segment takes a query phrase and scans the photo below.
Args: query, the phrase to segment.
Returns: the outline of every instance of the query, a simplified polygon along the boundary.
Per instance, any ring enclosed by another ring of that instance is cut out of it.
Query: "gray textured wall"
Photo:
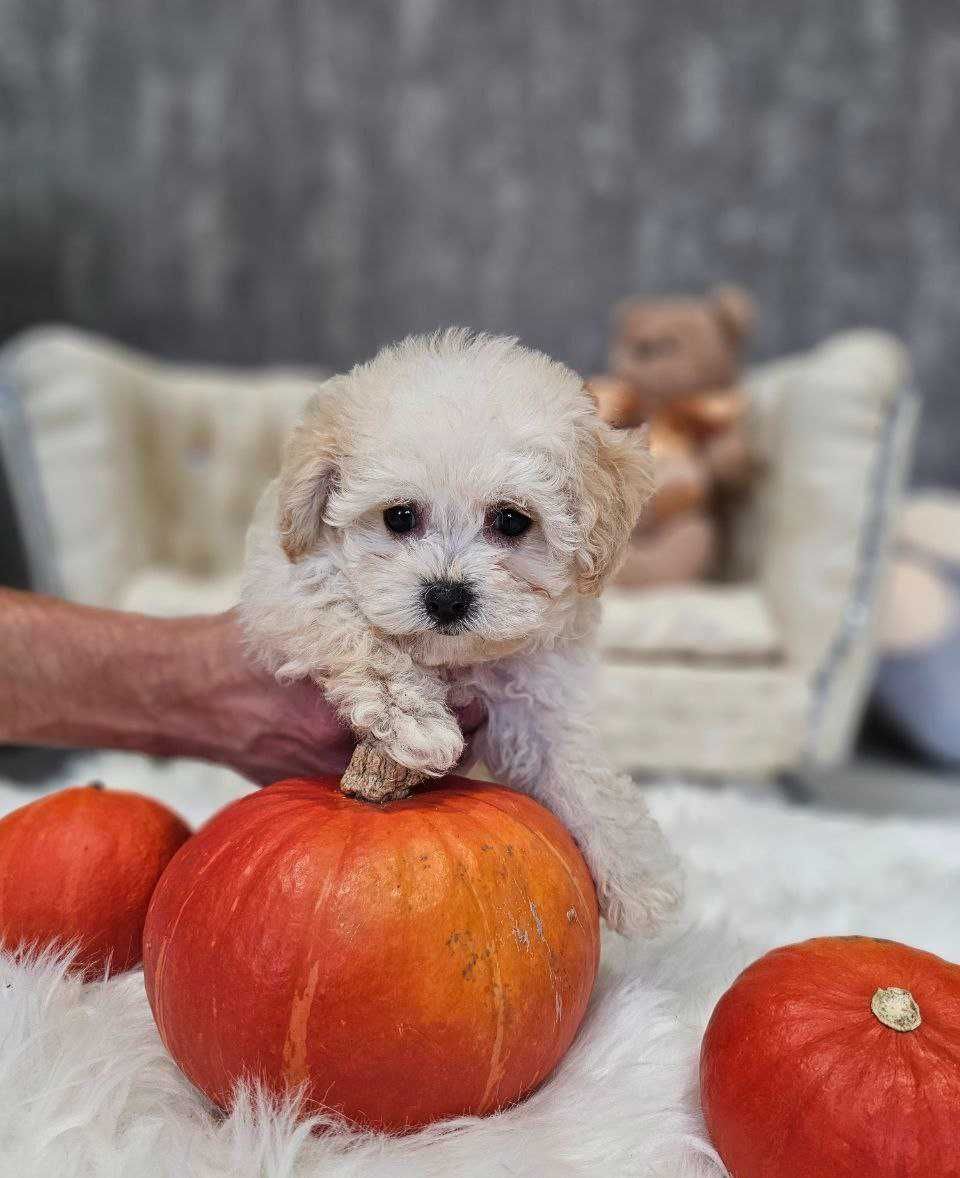
[[[752,287],[763,307],[758,356],[802,345],[845,325],[872,323],[903,333],[912,345],[928,408],[919,461],[919,480],[960,482],[960,401],[954,388],[960,357],[960,2],[954,0],[207,0],[0,0],[0,337],[35,319],[60,316],[167,354],[233,360],[306,359],[347,365],[390,337],[452,321],[514,332],[587,370],[602,359],[606,307],[625,292],[697,287],[731,278]]]

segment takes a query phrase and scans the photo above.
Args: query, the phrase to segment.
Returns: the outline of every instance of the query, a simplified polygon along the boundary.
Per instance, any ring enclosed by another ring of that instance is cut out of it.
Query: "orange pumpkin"
[[[191,832],[184,822],[166,806],[135,793],[105,789],[100,782],[47,795],[6,815],[0,822],[0,939],[4,948],[14,953],[20,946],[78,945],[72,968],[90,975],[121,972],[140,963],[143,923],[152,892],[163,869]]]
[[[897,943],[861,937],[818,938],[772,951],[747,968],[718,1002],[703,1038],[700,1069],[702,1106],[709,1134],[733,1178],[956,1178],[960,1173],[960,968],[933,955]]]
[[[147,993],[162,1040],[185,1074],[218,1105],[228,1107],[238,1079],[255,1076],[275,1095],[304,1086],[306,1110],[331,1109],[362,1126],[401,1132],[455,1114],[486,1114],[518,1100],[544,1080],[567,1050],[583,1017],[598,965],[599,923],[595,892],[587,867],[568,833],[552,815],[527,797],[493,785],[451,777],[403,800],[376,806],[344,796],[332,779],[284,781],[247,796],[218,814],[176,856],[157,887],[143,937]]]

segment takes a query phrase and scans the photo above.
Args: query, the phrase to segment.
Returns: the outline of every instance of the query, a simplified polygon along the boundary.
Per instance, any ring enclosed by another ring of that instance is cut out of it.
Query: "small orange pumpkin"
[[[50,794],[11,812],[0,821],[0,943],[11,953],[23,946],[78,945],[72,968],[92,976],[108,971],[115,975],[140,963],[143,922],[153,890],[164,868],[191,832],[181,818],[165,806],[140,794],[109,789],[97,783]]]
[[[933,955],[893,942],[861,937],[826,937],[778,949],[757,960],[743,972],[716,1005],[703,1040],[700,1065],[701,1101],[708,1132],[733,1178],[959,1178],[960,1167],[960,968]]]
[[[358,1125],[397,1132],[457,1114],[486,1114],[518,1100],[546,1078],[569,1047],[584,1014],[598,965],[599,920],[594,887],[585,862],[562,824],[530,798],[494,785],[450,777],[400,801],[374,806],[343,795],[335,778],[284,781],[247,796],[219,813],[180,851],[164,874],[151,901],[144,937],[144,970],[148,995],[161,1038],[186,1075],[220,1107],[229,1107],[237,1080],[255,1077],[277,1095],[303,1086],[306,1110],[332,1109]]]

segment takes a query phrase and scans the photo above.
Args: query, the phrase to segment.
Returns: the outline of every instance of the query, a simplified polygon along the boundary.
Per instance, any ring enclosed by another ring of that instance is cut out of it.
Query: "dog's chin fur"
[[[510,784],[538,795],[570,825],[592,864],[615,921],[623,927],[647,920],[660,901],[629,883],[638,869],[615,861],[625,837],[621,803],[608,799],[603,820],[575,793],[588,776],[602,795],[626,788],[608,770],[581,713],[586,706],[584,647],[590,647],[597,621],[596,597],[620,561],[653,477],[645,442],[635,431],[613,431],[602,422],[580,378],[566,367],[509,339],[475,336],[457,328],[436,336],[411,338],[323,385],[289,442],[280,477],[265,495],[250,534],[241,609],[251,647],[280,677],[314,677],[350,724],[397,763],[426,774],[444,774],[458,761],[464,742],[449,705],[471,692],[482,697],[489,715],[487,758]],[[473,603],[460,622],[440,631],[425,609],[424,588],[440,580],[469,586]],[[503,504],[518,509],[534,521],[514,540],[500,535],[492,523]],[[386,527],[384,509],[406,503],[417,505],[417,527],[399,536]],[[508,706],[509,724],[496,718]]]

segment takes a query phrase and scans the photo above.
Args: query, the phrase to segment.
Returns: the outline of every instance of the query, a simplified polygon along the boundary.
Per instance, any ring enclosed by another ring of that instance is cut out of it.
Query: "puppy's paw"
[[[385,753],[400,765],[428,776],[440,776],[447,772],[458,762],[464,751],[464,739],[457,720],[446,708],[439,707],[416,715],[402,712],[393,717],[389,732],[380,738]]]
[[[587,859],[595,880],[601,912],[612,930],[629,937],[653,935],[672,915],[682,899],[682,874],[679,863],[653,819],[645,809],[634,815],[634,822],[605,820],[595,828],[585,847]]]
[[[638,873],[635,877],[608,877],[597,880],[597,892],[601,913],[611,930],[630,938],[653,935],[672,915],[680,903],[682,891],[678,880],[654,880]]]
[[[682,899],[683,877],[679,861],[667,842],[659,826],[634,788],[622,796],[611,791],[600,812],[594,811],[591,825],[580,842],[596,885],[601,912],[611,929],[629,937],[652,936],[671,917]]]

